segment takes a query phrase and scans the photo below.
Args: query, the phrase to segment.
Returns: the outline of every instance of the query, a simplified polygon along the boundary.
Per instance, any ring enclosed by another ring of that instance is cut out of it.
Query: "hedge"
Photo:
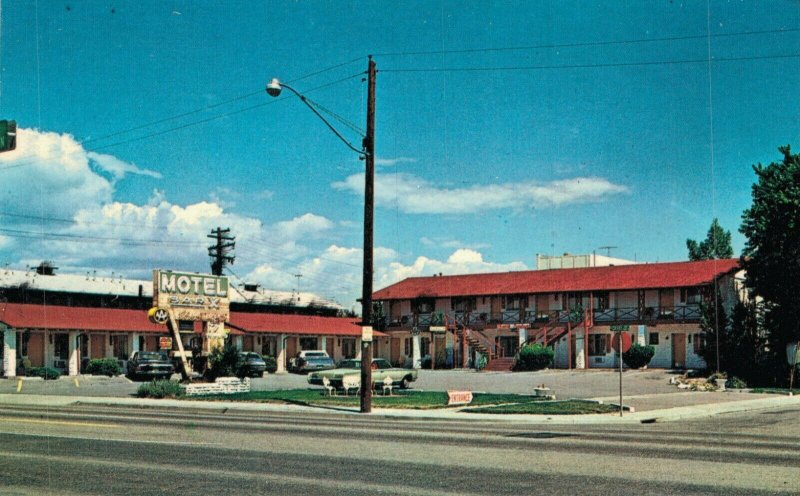
[[[649,364],[655,353],[655,348],[652,346],[645,346],[634,343],[627,352],[623,353],[623,362],[632,369],[639,369]]]
[[[542,369],[548,367],[552,364],[554,357],[554,351],[552,348],[538,344],[529,344],[522,347],[519,352],[516,358],[513,369],[515,371],[533,371]]]
[[[113,358],[103,358],[101,359],[91,359],[86,368],[86,373],[93,375],[104,375],[110,377],[122,374],[123,371],[117,359]]]

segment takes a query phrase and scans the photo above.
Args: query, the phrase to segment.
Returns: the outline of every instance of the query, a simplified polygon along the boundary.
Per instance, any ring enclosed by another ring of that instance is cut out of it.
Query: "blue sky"
[[[379,72],[377,85],[376,288],[413,275],[535,268],[535,254],[588,253],[601,246],[614,245],[613,256],[650,261],[684,260],[686,237],[703,238],[714,215],[733,234],[737,254],[745,241],[737,232],[742,211],[750,204],[751,163],[779,160],[778,145],[798,143],[800,30],[800,2],[710,2],[710,23],[705,2],[640,2],[629,8],[618,2],[124,2],[20,2],[3,4],[0,116],[15,119],[21,128],[19,150],[0,156],[0,262],[18,268],[48,258],[67,271],[95,270],[143,278],[156,267],[207,271],[206,235],[213,226],[231,227],[237,237],[236,276],[274,288],[312,291],[351,307],[360,290],[363,164],[295,98],[270,99],[262,89],[271,76],[281,78],[357,127],[365,127],[366,86],[359,74],[366,69],[367,54],[375,54]],[[356,144],[361,138],[343,123],[333,121]]]

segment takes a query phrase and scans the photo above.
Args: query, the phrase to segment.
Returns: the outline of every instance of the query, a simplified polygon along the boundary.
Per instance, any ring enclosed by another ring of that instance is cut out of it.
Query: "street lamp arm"
[[[280,87],[286,88],[293,92],[313,113],[319,117],[334,134],[349,148],[362,156],[367,154],[366,150],[360,150],[355,147],[316,109],[308,100],[305,96],[289,85],[281,82]]]

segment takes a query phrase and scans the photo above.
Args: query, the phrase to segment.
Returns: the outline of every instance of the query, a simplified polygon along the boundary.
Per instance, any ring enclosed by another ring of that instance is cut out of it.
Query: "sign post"
[[[182,369],[181,373],[184,380],[190,380],[189,365],[180,334],[179,321],[204,321],[204,331],[207,339],[213,340],[217,346],[225,339],[224,325],[229,319],[229,299],[228,295],[229,285],[227,277],[203,274],[178,272],[158,269],[153,271],[153,308],[147,313],[154,323],[164,324],[168,322],[181,357]]]
[[[625,331],[629,330],[629,325],[621,325],[617,326],[611,326],[611,331],[616,333],[613,338],[612,342],[612,346],[615,351],[618,351],[619,361],[619,412],[621,418],[623,415],[623,380],[622,376],[623,370],[623,359],[622,354],[630,349],[631,345],[631,336]]]

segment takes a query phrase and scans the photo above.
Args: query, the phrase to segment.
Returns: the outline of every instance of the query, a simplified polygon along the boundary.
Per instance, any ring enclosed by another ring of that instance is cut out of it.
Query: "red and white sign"
[[[467,404],[471,403],[474,394],[470,391],[455,391],[447,390],[448,398],[448,405],[458,405]]]
[[[164,350],[170,350],[172,347],[172,342],[173,342],[171,337],[163,337],[163,336],[159,338],[159,349]]]
[[[615,351],[618,352],[620,351],[620,336],[622,341],[622,353],[627,352],[630,348],[632,343],[632,339],[630,334],[626,332],[617,332],[613,337],[612,342],[612,346]]]

